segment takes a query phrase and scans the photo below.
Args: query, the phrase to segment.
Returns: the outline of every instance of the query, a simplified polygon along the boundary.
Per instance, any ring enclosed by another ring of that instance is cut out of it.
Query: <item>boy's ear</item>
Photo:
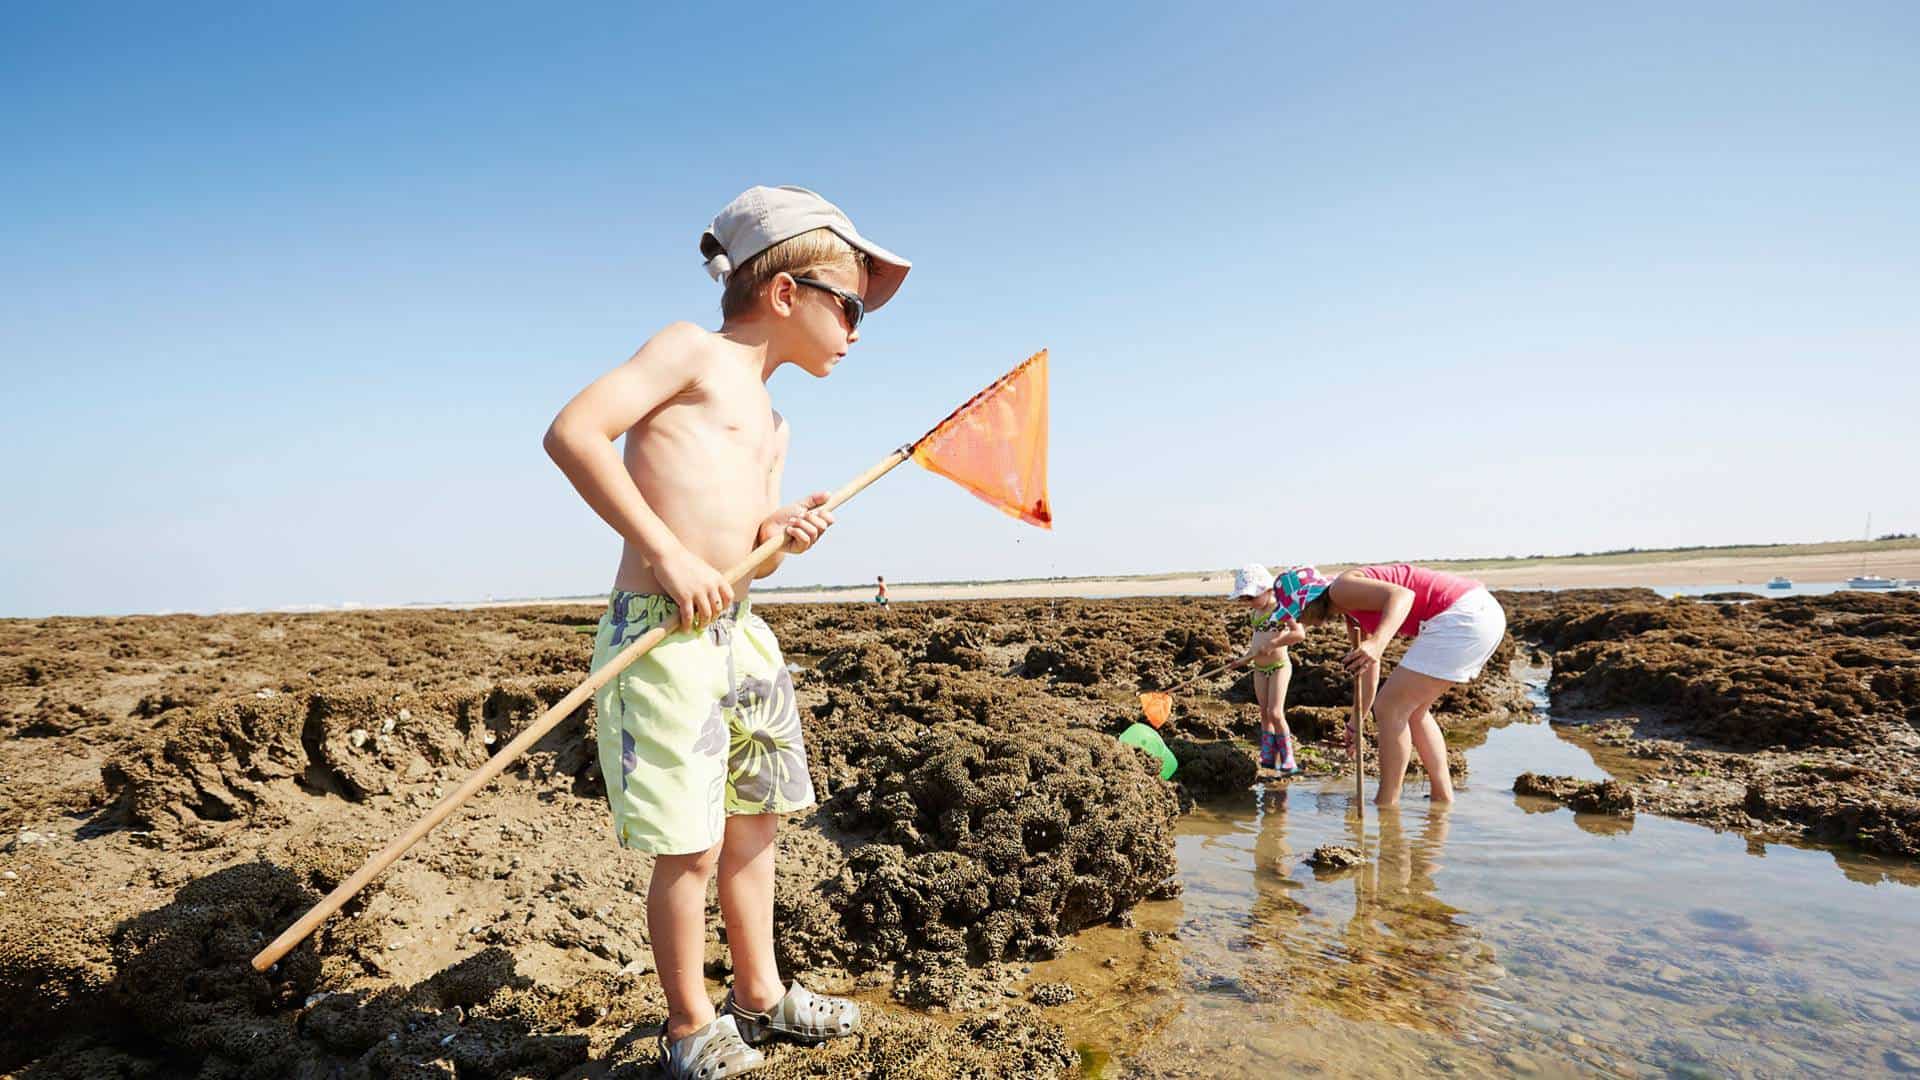
[[[775,313],[783,317],[790,315],[796,302],[799,288],[792,275],[786,272],[782,272],[775,275],[768,285],[768,304]]]

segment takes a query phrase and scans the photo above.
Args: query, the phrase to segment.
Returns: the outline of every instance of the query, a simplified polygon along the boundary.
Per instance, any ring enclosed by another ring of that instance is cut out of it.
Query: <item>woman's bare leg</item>
[[[1431,755],[1437,750],[1441,777],[1446,777],[1445,748],[1437,726],[1428,714],[1429,707],[1452,683],[1400,667],[1395,669],[1380,690],[1372,710],[1378,730],[1379,782],[1375,803],[1380,806],[1396,806],[1413,752],[1417,750],[1425,767],[1432,771]],[[1416,716],[1426,721],[1417,737],[1414,730]],[[1452,800],[1451,783],[1446,780],[1444,800]]]

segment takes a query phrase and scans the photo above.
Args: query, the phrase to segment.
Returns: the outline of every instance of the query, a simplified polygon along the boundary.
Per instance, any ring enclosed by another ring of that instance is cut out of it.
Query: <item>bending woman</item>
[[[1453,794],[1443,737],[1429,710],[1435,700],[1452,685],[1467,683],[1478,676],[1506,633],[1505,612],[1482,584],[1471,579],[1402,563],[1359,567],[1345,572],[1328,584],[1311,567],[1297,567],[1280,577],[1305,584],[1291,597],[1282,597],[1281,611],[1294,619],[1256,637],[1253,647],[1258,654],[1303,641],[1307,628],[1339,618],[1360,629],[1361,639],[1342,662],[1366,687],[1379,731],[1379,785],[1374,803],[1383,807],[1397,804],[1411,755],[1417,753],[1430,779],[1430,797],[1436,802],[1451,802]],[[1383,687],[1378,685],[1380,658],[1394,635],[1415,639]]]

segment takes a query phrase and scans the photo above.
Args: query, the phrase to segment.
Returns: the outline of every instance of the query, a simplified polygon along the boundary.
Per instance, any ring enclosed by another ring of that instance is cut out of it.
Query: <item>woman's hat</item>
[[[1298,619],[1304,608],[1330,588],[1331,582],[1312,566],[1295,566],[1287,569],[1276,578],[1272,586],[1276,599],[1275,617],[1282,619]]]

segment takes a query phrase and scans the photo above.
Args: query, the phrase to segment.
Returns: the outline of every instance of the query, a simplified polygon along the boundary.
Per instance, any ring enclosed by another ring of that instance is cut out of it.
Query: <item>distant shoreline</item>
[[[1493,588],[1690,587],[1721,585],[1761,585],[1777,574],[1804,583],[1836,583],[1863,572],[1900,579],[1920,579],[1920,538],[1892,540],[1654,550],[1527,558],[1400,560],[1473,577]],[[890,582],[889,596],[896,601],[969,599],[1080,598],[1223,595],[1232,576],[1228,569],[1172,571],[1129,575],[1091,575],[985,581]],[[301,604],[271,608],[135,613],[131,614],[289,614],[350,611],[435,610],[604,603],[605,592],[567,596],[393,603]],[[757,603],[869,602],[874,592],[872,582],[851,585],[759,587],[752,592]],[[1319,568],[1332,574],[1355,564],[1327,562]],[[78,617],[132,617],[128,615],[8,616],[7,618]]]
[[[1593,555],[1477,560],[1421,560],[1418,564],[1472,577],[1493,588],[1565,588],[1647,586],[1761,585],[1777,574],[1803,582],[1839,582],[1863,571],[1899,579],[1920,578],[1920,539],[1606,553]],[[974,582],[890,582],[889,595],[895,601],[973,599],[1110,598],[1225,594],[1232,572],[1225,570],[1193,570],[1134,575],[1083,576]],[[756,588],[752,594],[757,603],[870,602],[874,585],[859,585]],[[471,607],[561,603],[601,603],[600,595],[456,604],[405,605],[425,607]],[[1321,569],[1334,572],[1355,564],[1327,564]]]

